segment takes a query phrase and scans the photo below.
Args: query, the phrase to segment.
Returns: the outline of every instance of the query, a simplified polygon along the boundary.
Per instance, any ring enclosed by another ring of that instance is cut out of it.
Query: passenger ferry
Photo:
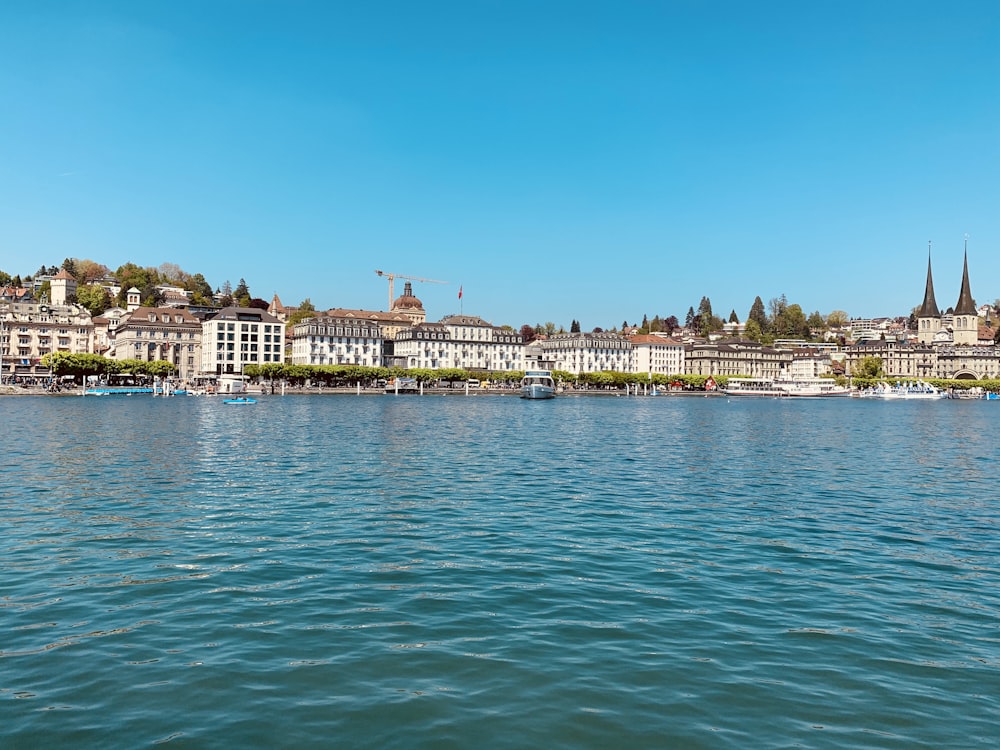
[[[831,378],[805,378],[801,379],[783,378],[774,379],[768,378],[729,378],[722,392],[730,396],[791,397],[843,397],[851,395],[851,388],[839,385]]]
[[[554,397],[556,389],[555,382],[550,371],[544,370],[533,370],[526,371],[521,383],[521,398],[530,399],[549,399]]]
[[[918,400],[931,400],[942,399],[947,395],[944,391],[922,380],[899,382],[893,385],[883,382],[873,387],[861,391],[859,395],[864,398]]]

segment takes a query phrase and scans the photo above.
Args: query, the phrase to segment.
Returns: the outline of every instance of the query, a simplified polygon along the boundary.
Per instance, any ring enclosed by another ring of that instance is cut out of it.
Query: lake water
[[[502,396],[276,396],[235,408],[209,398],[0,398],[5,423],[0,518],[0,743],[5,748],[91,747],[612,748],[993,748],[1000,733],[1000,473],[995,450],[1000,404],[990,402],[566,397],[538,403]]]

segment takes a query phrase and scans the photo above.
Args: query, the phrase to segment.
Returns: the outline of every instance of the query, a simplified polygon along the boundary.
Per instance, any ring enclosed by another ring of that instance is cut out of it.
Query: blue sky
[[[606,2],[525,0],[440,2],[168,1],[60,2],[9,0],[0,6],[0,270],[25,274],[72,256],[117,265],[175,263],[217,285],[245,278],[253,295],[294,305],[308,296],[317,307],[387,308],[387,283],[374,269],[451,282],[414,285],[432,321],[460,309],[499,324],[580,322],[585,330],[685,312],[708,295],[716,315],[745,317],[754,299],[785,296],[807,312],[845,310],[851,317],[906,314],[922,300],[928,240],[933,240],[935,287],[942,310],[957,301],[966,233],[973,294],[980,303],[1000,298],[1000,2],[860,2]]]

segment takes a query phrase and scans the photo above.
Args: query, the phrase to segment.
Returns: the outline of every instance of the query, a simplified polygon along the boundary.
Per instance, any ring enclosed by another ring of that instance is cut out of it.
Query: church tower
[[[978,341],[978,314],[970,289],[967,258],[967,239],[966,242],[963,275],[959,299],[954,311],[953,322],[953,340],[956,345],[975,345]]]
[[[928,264],[924,300],[917,314],[918,324],[918,341],[923,344],[930,344],[941,327],[941,315],[936,303],[933,286],[931,267],[930,242],[928,242]]]
[[[129,312],[131,312],[139,308],[140,306],[141,291],[135,287],[131,287],[126,293],[127,303],[126,307]]]

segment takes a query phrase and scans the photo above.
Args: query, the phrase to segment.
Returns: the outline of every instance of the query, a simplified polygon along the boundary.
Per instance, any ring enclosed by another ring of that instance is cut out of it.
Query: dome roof
[[[392,305],[392,310],[401,309],[423,309],[422,302],[412,294],[412,287],[410,282],[406,282],[403,294],[394,301]]]
[[[393,309],[397,309],[404,308],[402,309],[422,308],[423,306],[421,301],[417,298],[411,295],[403,295],[395,300],[393,304]]]

